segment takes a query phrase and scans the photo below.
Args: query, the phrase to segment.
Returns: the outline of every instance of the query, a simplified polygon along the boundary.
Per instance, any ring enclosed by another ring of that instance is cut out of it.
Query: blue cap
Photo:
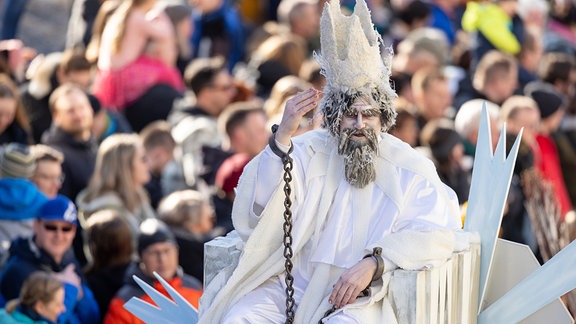
[[[66,197],[62,195],[57,195],[56,197],[45,202],[40,209],[37,218],[44,220],[51,221],[65,221],[76,225],[77,217],[77,210],[74,204],[71,200]]]

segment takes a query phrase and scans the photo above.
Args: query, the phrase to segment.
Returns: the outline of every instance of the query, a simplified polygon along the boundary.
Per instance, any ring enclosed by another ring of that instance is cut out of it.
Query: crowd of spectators
[[[325,81],[313,54],[319,50],[319,20],[325,0],[74,0],[65,49],[39,56],[33,46],[18,39],[18,23],[28,1],[4,0],[1,14],[0,75],[0,306],[21,295],[20,304],[11,304],[0,316],[34,315],[55,323],[130,322],[134,319],[120,306],[132,296],[146,297],[130,276],[135,274],[156,287],[160,287],[152,274],[155,270],[197,306],[203,279],[203,242],[233,230],[230,216],[236,185],[245,165],[266,146],[272,124],[281,118],[286,100],[298,92],[313,87],[321,91]],[[527,244],[538,254],[538,246],[526,206],[526,183],[522,180],[524,172],[534,169],[553,194],[553,210],[561,221],[574,210],[576,192],[576,3],[562,0],[368,0],[372,18],[383,39],[395,53],[391,79],[398,96],[394,102],[399,117],[390,132],[428,156],[434,162],[442,180],[455,190],[464,209],[468,196],[480,117],[484,104],[491,120],[492,148],[496,147],[502,123],[506,123],[510,143],[523,127],[522,141],[501,231],[504,238]],[[44,299],[26,299],[31,290],[29,282],[59,280],[62,284],[52,284]],[[322,127],[322,116],[314,110],[303,119],[298,133]],[[51,316],[39,309],[60,295],[64,291]],[[35,270],[50,272],[52,277],[32,279]],[[352,10],[355,0],[340,0],[344,9]]]

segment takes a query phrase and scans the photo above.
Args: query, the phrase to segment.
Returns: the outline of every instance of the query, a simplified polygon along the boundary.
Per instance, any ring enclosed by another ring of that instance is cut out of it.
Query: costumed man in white
[[[247,165],[239,183],[233,213],[234,226],[245,243],[238,266],[224,287],[209,286],[205,289],[219,292],[209,306],[200,306],[200,323],[279,323],[287,321],[286,308],[283,233],[284,198],[282,156],[293,149],[289,155],[293,160],[291,191],[293,222],[292,234],[295,323],[335,322],[340,323],[393,323],[397,320],[386,294],[391,271],[399,267],[406,269],[420,269],[439,265],[451,256],[455,243],[454,232],[461,227],[455,193],[441,182],[432,163],[405,143],[386,133],[394,122],[396,114],[392,107],[392,100],[395,95],[389,84],[391,52],[387,50],[381,55],[381,39],[373,27],[365,0],[358,0],[351,16],[342,15],[339,0],[332,0],[325,5],[321,21],[321,55],[316,55],[327,81],[323,94],[311,89],[298,94],[287,102],[282,120],[269,146]],[[310,132],[291,139],[303,115],[318,105],[324,116],[324,129]]]

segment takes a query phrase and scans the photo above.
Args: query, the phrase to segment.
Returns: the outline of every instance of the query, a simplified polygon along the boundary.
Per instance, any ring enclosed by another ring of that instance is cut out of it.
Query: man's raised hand
[[[297,130],[301,120],[304,115],[318,106],[318,103],[322,96],[322,93],[315,89],[311,88],[305,91],[297,93],[295,96],[288,100],[287,100],[282,119],[275,135],[276,140],[283,145],[290,146],[290,139]]]

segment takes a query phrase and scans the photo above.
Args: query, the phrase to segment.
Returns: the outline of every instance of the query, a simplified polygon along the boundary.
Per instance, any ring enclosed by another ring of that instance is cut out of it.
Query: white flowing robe
[[[354,303],[345,307],[349,309],[380,303],[378,314],[373,317],[373,323],[381,323],[383,318],[395,318],[386,297],[390,270],[400,267],[407,269],[419,269],[439,264],[451,256],[454,245],[453,231],[461,227],[457,200],[454,192],[440,181],[432,162],[406,144],[388,134],[383,134],[379,142],[379,154],[375,159],[376,181],[361,189],[350,186],[344,178],[344,161],[338,153],[336,140],[326,130],[318,130],[294,138],[292,194],[294,270],[295,286],[304,292],[297,299],[296,323],[316,323],[331,306],[327,301],[333,285],[344,271],[357,263],[375,247],[382,247],[386,271],[381,281],[372,285],[370,298],[360,298]],[[209,307],[200,306],[200,323],[219,323],[230,308],[245,295],[271,278],[282,275],[284,270],[283,245],[283,227],[284,197],[281,160],[267,147],[261,154],[247,165],[239,182],[233,214],[235,228],[246,243],[238,266],[224,287],[206,287],[206,289],[219,291]]]

